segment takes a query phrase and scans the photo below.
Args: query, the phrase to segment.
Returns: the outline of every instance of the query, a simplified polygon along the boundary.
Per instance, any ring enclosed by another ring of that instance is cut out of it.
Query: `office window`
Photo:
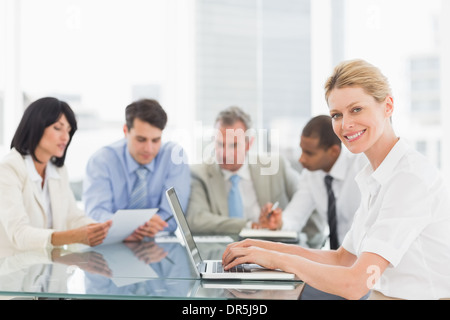
[[[254,0],[197,0],[196,5],[196,18],[195,22],[196,50],[196,97],[195,102],[197,118],[205,129],[212,127],[217,114],[225,108],[235,105],[240,107],[250,114],[261,143],[255,143],[254,148],[258,152],[271,152],[291,154],[297,149],[301,127],[311,115],[311,34],[310,30],[311,20],[311,0],[284,0],[280,1]],[[289,156],[295,164],[297,156]]]
[[[443,17],[450,14],[450,6],[446,0],[126,0],[2,0],[0,7],[0,156],[5,153],[24,107],[35,99],[49,95],[68,101],[77,113],[80,128],[74,138],[67,160],[72,180],[82,180],[87,159],[98,148],[122,137],[124,109],[133,100],[145,97],[158,99],[169,114],[169,122],[163,138],[178,141],[187,151],[191,164],[204,161],[203,150],[215,117],[220,110],[232,105],[238,105],[250,113],[256,129],[267,131],[261,151],[280,152],[296,165],[300,151],[298,146],[301,129],[311,116],[329,113],[323,95],[323,84],[336,63],[345,59],[362,58],[380,67],[389,78],[393,87],[396,108],[393,120],[397,133],[415,145],[422,140],[430,147],[422,148],[423,152],[450,176],[450,152],[448,126],[449,101],[443,92],[449,84],[450,25]]]
[[[4,139],[5,131],[4,123],[5,121],[4,98],[5,88],[5,78],[6,70],[5,72],[6,63],[2,62],[4,63],[0,63],[0,155],[4,152],[1,150],[5,143],[5,137]],[[6,59],[5,55],[6,35],[6,23],[0,23],[0,61],[5,61]],[[0,19],[4,19],[6,10],[5,3],[0,3]]]
[[[443,107],[441,100],[441,60],[446,57],[442,55],[441,46],[444,34],[448,34],[449,30],[442,29],[442,1],[423,1],[419,0],[409,1],[358,1],[352,0],[347,2],[348,7],[347,11],[349,20],[348,33],[348,57],[355,56],[365,57],[381,68],[389,78],[393,89],[396,109],[393,118],[397,133],[414,144],[421,144],[422,139],[427,139],[427,145],[434,145],[442,139],[441,129],[444,124],[442,116]],[[422,151],[438,165],[440,164],[436,148],[427,148]],[[360,14],[356,18],[353,9],[357,9]]]
[[[183,68],[177,68],[176,62],[186,51],[178,37],[183,38],[187,18],[179,13],[187,14],[182,1],[138,0],[125,1],[41,0],[9,1],[8,13],[16,19],[6,27],[16,26],[13,35],[17,44],[16,52],[18,67],[15,71],[20,87],[16,89],[22,100],[7,107],[17,109],[16,115],[10,115],[10,122],[17,124],[25,106],[42,96],[53,96],[68,102],[77,114],[79,129],[74,138],[67,156],[67,162],[71,176],[75,180],[82,180],[87,160],[91,154],[101,147],[123,137],[124,111],[128,104],[139,98],[154,98],[159,100],[169,114],[170,123],[175,124],[189,118],[190,105],[174,104],[177,99],[186,102],[179,76],[191,62],[187,59],[181,62]]]
[[[6,108],[4,100],[12,98],[8,93],[14,90],[14,81],[10,76],[14,71],[15,66],[13,56],[15,47],[14,32],[15,20],[9,14],[14,6],[14,3],[3,1],[0,4],[0,156],[4,154],[7,150],[6,146],[10,143],[8,133],[11,129],[9,122],[11,115],[11,110]]]

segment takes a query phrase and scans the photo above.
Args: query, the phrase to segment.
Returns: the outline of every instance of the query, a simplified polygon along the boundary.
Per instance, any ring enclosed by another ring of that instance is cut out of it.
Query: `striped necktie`
[[[238,185],[241,178],[237,175],[232,175],[230,179],[232,185],[228,195],[228,200],[229,216],[235,218],[243,218],[243,205],[239,189],[239,185]]]
[[[134,187],[130,196],[129,209],[138,209],[145,208],[147,204],[147,178],[148,170],[145,166],[140,166],[136,171],[137,179],[135,183]]]
[[[336,201],[332,187],[332,182],[333,178],[329,175],[325,175],[325,182],[327,190],[328,196],[328,211],[327,213],[328,217],[328,221],[330,232],[330,249],[338,249],[339,245],[338,241],[337,228],[336,205]]]

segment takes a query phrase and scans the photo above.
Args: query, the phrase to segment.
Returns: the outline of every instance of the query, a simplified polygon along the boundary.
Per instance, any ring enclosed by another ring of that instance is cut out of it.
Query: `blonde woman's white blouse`
[[[361,204],[356,214],[351,228],[343,242],[343,248],[357,256],[364,252],[371,252],[379,255],[391,263],[384,272],[374,288],[387,296],[408,299],[436,299],[450,297],[450,210],[449,193],[438,170],[432,166],[426,158],[408,146],[401,138],[375,172],[369,164],[355,177],[361,191]],[[376,276],[376,270],[372,269],[367,272]]]

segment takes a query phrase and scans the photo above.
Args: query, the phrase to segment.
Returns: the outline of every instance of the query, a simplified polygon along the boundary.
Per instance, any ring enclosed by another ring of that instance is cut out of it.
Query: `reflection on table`
[[[300,281],[205,281],[197,278],[188,259],[186,248],[177,236],[172,236],[140,242],[120,243],[100,246],[92,248],[85,246],[77,245],[54,249],[25,252],[18,252],[0,259],[0,294],[11,296],[51,297],[55,298],[144,299],[161,298],[170,299],[202,298],[215,299],[272,299],[295,300],[301,296],[305,284]],[[228,243],[209,240],[203,243],[199,242],[198,247],[204,259],[219,259]]]

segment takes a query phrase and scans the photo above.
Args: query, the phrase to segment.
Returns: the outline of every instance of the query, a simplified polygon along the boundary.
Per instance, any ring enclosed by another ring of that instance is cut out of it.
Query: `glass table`
[[[179,237],[171,235],[137,243],[120,243],[100,246],[92,248],[80,245],[73,245],[50,249],[25,252],[16,252],[0,258],[0,295],[18,297],[69,299],[242,299],[271,299],[294,300],[299,299],[305,284],[300,281],[215,281],[198,279],[189,262],[186,249]],[[202,237],[197,237],[197,243],[203,259],[220,259],[228,241],[223,241],[223,237]]]

